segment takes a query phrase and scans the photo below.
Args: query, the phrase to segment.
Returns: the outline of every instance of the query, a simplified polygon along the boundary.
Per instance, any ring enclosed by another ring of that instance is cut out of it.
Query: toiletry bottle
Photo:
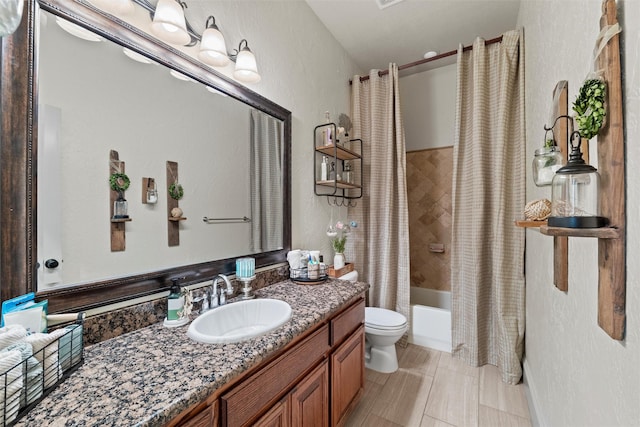
[[[336,179],[336,175],[335,162],[331,162],[330,164],[329,179],[329,180],[333,180],[332,181]]]
[[[343,166],[343,178],[344,182],[351,184],[353,184],[353,179],[351,169],[351,163],[348,161],[344,161]]]
[[[332,145],[335,135],[332,135],[333,129],[331,126],[326,126],[324,130],[323,129],[324,145],[327,146]],[[325,111],[325,124],[330,124],[331,120],[329,111]]]
[[[321,166],[321,173],[320,180],[323,181],[327,181],[328,175],[328,161],[327,156],[323,156]]]
[[[172,284],[168,298],[168,303],[167,320],[179,320],[180,316],[177,312],[182,312],[184,305],[184,298],[181,294],[181,288],[178,282],[178,278],[172,279]]]

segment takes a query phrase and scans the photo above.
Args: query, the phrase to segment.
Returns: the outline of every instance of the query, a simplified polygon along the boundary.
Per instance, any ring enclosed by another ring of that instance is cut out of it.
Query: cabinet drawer
[[[223,426],[242,426],[259,414],[272,399],[285,391],[295,383],[303,374],[324,357],[329,348],[329,335],[328,326],[325,325],[298,345],[269,364],[263,369],[248,378],[232,391],[222,396],[222,416]]]
[[[331,321],[331,345],[333,346],[342,341],[345,337],[349,335],[362,324],[364,323],[365,315],[365,302],[364,298],[362,298]]]

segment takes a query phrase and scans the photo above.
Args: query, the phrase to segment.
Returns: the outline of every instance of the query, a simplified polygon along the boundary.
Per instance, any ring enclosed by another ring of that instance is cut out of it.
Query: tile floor
[[[392,374],[383,374],[370,370],[366,371],[365,393],[346,423],[346,427],[394,427],[398,426],[413,427],[481,426],[494,427],[531,427],[530,417],[523,384],[513,386],[502,383],[497,367],[489,365],[478,368],[470,367],[447,353],[410,344],[406,349],[398,348],[399,370]]]

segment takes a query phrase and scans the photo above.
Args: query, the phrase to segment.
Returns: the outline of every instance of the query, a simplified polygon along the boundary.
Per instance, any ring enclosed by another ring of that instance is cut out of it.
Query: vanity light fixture
[[[160,39],[168,43],[178,45],[186,45],[191,41],[191,37],[187,31],[184,10],[186,4],[177,0],[159,0],[155,9],[151,26],[152,32]]]
[[[203,62],[209,65],[222,67],[227,65],[230,61],[227,52],[225,40],[223,35],[218,28],[215,22],[215,18],[213,16],[209,16],[206,22],[206,27],[202,35],[198,58]]]
[[[120,15],[128,15],[134,12],[134,3],[130,0],[89,0],[93,5],[108,13]]]
[[[177,0],[158,0],[157,5],[154,7],[149,0],[129,0],[149,12],[152,17],[151,31],[159,39],[174,45],[193,46],[200,42],[197,58],[204,63],[216,67],[224,67],[231,61],[237,62],[232,76],[237,80],[244,83],[256,83],[260,81],[261,77],[257,69],[256,58],[249,48],[246,38],[242,40],[232,54],[227,52],[224,37],[217,26],[213,16],[209,16],[206,22],[206,27],[202,36],[195,32],[185,17],[184,10],[187,6],[184,2]]]
[[[251,83],[256,83],[260,81],[261,77],[257,70],[256,58],[249,48],[247,40],[243,39],[240,43],[236,54],[230,58],[236,62],[235,70],[233,74],[236,79],[242,82]]]

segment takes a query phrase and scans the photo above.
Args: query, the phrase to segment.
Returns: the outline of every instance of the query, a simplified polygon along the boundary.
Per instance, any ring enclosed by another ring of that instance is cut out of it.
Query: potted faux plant
[[[347,238],[346,234],[348,231],[345,226],[340,220],[336,224],[336,228],[338,231],[339,235],[331,240],[332,246],[335,252],[334,257],[334,269],[339,270],[345,266],[345,262],[344,252],[346,244]]]

